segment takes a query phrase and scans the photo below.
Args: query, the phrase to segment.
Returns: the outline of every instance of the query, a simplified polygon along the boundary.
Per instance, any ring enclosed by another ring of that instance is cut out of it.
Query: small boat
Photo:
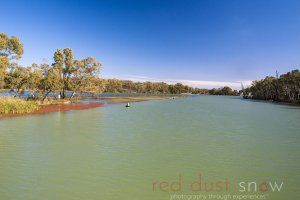
[[[130,103],[128,103],[124,106],[126,107],[130,107]]]

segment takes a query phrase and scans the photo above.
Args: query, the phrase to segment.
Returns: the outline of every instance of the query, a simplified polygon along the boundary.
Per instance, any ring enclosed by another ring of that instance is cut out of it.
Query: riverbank
[[[282,101],[266,100],[262,99],[250,98],[243,98],[243,99],[257,102],[270,103],[280,105],[286,105],[291,106],[300,107],[300,102],[292,102]]]
[[[90,102],[86,103],[78,102],[73,103],[69,100],[61,99],[47,99],[46,101],[42,102],[39,100],[27,100],[19,98],[11,97],[0,97],[0,117],[10,117],[26,115],[39,114],[44,114],[52,112],[63,112],[73,110],[81,110],[93,108],[103,106],[103,103],[95,102]]]
[[[62,104],[54,104],[42,105],[37,109],[31,112],[18,113],[0,114],[0,118],[10,117],[14,117],[27,115],[31,115],[44,114],[56,112],[65,112],[75,110],[85,110],[94,108],[104,106],[104,104],[99,102],[88,102],[90,103],[76,102],[78,103]]]
[[[103,106],[106,104],[116,104],[138,102],[153,100],[174,99],[183,97],[179,96],[175,97],[167,96],[138,96],[134,97],[124,96],[117,96],[113,97],[88,98],[79,98],[76,102],[72,102],[68,100],[64,100],[62,99],[58,100],[52,99],[53,100],[48,100],[42,103],[39,101],[26,101],[21,99],[10,97],[4,97],[0,98],[0,104],[3,102],[2,108],[6,107],[10,104],[17,104],[13,108],[15,109],[7,109],[0,113],[0,118],[7,117],[14,117],[19,116],[41,114],[45,114],[55,112],[63,112],[75,110],[83,110],[90,109]],[[26,109],[20,109],[20,105],[18,108],[19,103],[21,105],[29,105],[33,104],[36,107],[30,107]],[[83,100],[94,100],[92,99],[99,100],[103,100],[103,102],[99,102],[85,101]],[[4,100],[5,98],[5,101],[1,101],[1,99]]]

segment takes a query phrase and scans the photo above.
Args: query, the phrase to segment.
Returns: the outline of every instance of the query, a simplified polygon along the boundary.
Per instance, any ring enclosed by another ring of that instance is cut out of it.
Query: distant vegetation
[[[277,72],[275,77],[271,76],[267,76],[267,77],[261,80],[253,82],[251,87],[245,89],[244,94],[250,98],[257,99],[266,100],[270,100],[274,101],[281,102],[300,103],[300,74],[299,70],[293,70],[293,71],[283,74],[279,76]]]
[[[71,100],[76,93],[86,92],[95,93],[107,92],[116,93],[136,93],[159,94],[176,94],[187,93],[200,94],[223,95],[238,95],[238,92],[226,87],[215,89],[202,89],[189,87],[180,83],[174,84],[169,84],[162,82],[133,82],[128,80],[106,79],[102,79],[99,77],[101,65],[94,57],[88,57],[81,60],[73,60],[73,52],[71,48],[59,49],[54,53],[54,61],[51,65],[47,64],[33,64],[27,67],[20,66],[16,62],[23,55],[23,45],[16,36],[9,38],[5,33],[0,33],[0,89],[8,89],[13,92],[15,97],[19,97],[24,91],[31,91],[31,99],[41,100],[43,102],[50,94],[59,93],[62,100],[68,98]],[[72,92],[68,97],[66,91]]]
[[[169,84],[162,82],[135,82],[128,80],[106,79],[108,80],[103,80],[104,88],[104,92],[115,93],[135,93],[158,94],[180,94],[185,93],[200,94],[223,95],[238,95],[238,91],[234,90],[230,89],[232,88],[226,86],[221,88],[215,89],[205,89],[195,88],[179,83],[173,84]]]

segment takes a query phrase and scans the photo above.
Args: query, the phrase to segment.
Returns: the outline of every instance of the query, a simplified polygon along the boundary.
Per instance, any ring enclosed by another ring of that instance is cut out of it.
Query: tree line
[[[229,87],[226,86],[221,88],[206,89],[200,88],[196,88],[181,84],[181,83],[172,84],[168,84],[164,82],[134,82],[129,80],[107,79],[108,80],[104,80],[105,87],[104,92],[113,93],[135,93],[158,94],[180,94],[185,93],[196,94],[219,95],[238,95],[238,91],[237,90],[233,90]]]
[[[276,76],[268,76],[261,80],[253,81],[251,87],[245,89],[244,94],[249,97],[254,99],[269,100],[281,102],[283,102],[300,103],[300,74],[299,70],[293,70],[291,71],[286,73],[279,76],[278,72],[276,72]]]
[[[64,99],[68,98],[72,99],[75,94],[84,92],[93,93],[109,92],[110,93],[136,93],[159,94],[180,94],[185,93],[200,94],[223,95],[238,95],[238,92],[226,86],[221,88],[207,89],[195,88],[179,83],[173,84],[169,84],[162,82],[135,82],[128,80],[106,79],[100,78],[100,70],[102,66],[95,58],[89,57],[79,60],[73,59],[73,52],[71,48],[59,49],[54,52],[53,60],[53,64],[33,64],[27,67],[20,66],[16,61],[19,60],[24,52],[22,44],[18,38],[14,36],[10,38],[5,33],[0,33],[0,89],[8,89],[16,94],[14,96],[19,96],[25,91],[31,92],[31,98],[41,99],[43,102],[50,94],[59,93],[60,98]]]

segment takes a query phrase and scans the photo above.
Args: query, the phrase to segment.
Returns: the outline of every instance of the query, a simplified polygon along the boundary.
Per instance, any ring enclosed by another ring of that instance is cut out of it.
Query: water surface
[[[242,181],[254,181],[258,183],[265,181],[271,181],[284,182],[282,192],[269,192],[269,199],[280,200],[284,199],[295,200],[300,199],[299,191],[300,167],[300,110],[295,107],[240,99],[239,97],[201,96],[188,98],[133,103],[131,108],[126,108],[122,105],[115,105],[80,111],[75,111],[0,119],[0,199],[11,200],[27,199],[34,200],[47,199],[80,200],[121,200],[159,200],[170,199],[170,194],[175,194],[171,190],[162,193],[157,187],[153,193],[153,182],[174,182],[181,175],[183,183],[183,190],[177,194],[209,194],[209,192],[191,192],[187,186],[201,174],[205,182],[211,182],[224,181],[226,177],[230,182],[229,194],[247,194],[239,192],[238,183]],[[227,194],[227,192],[211,192],[215,194]],[[251,194],[263,194],[260,190],[256,193],[252,191]]]

